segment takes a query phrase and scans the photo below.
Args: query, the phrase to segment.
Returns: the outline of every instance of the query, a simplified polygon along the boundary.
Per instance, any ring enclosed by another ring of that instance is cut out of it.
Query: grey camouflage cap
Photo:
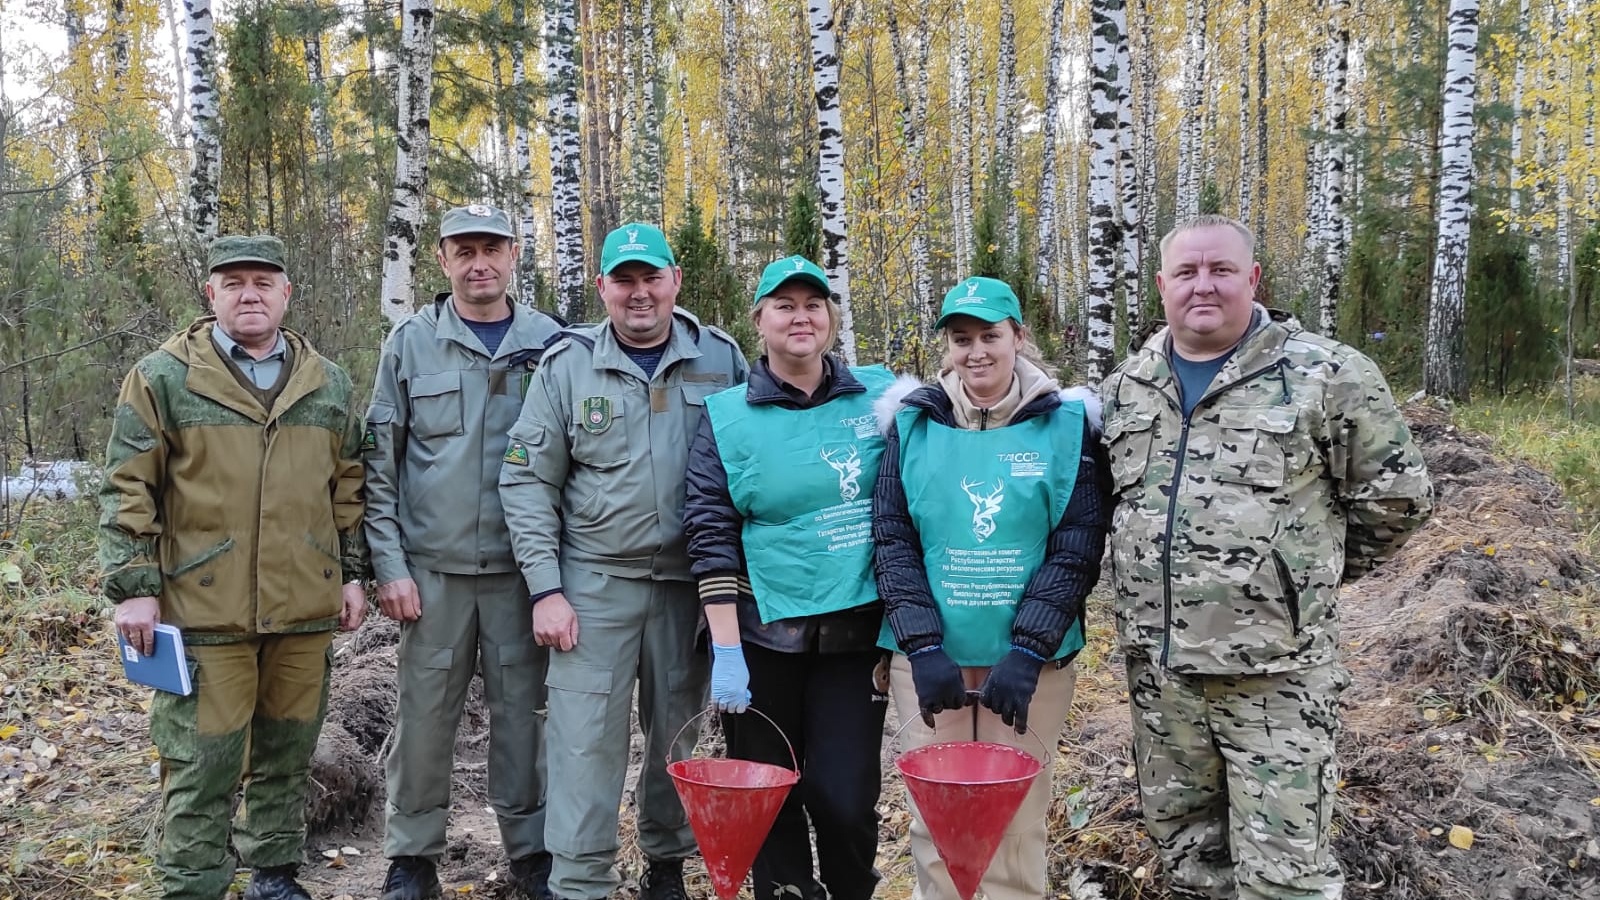
[[[213,272],[222,267],[243,263],[258,263],[268,265],[286,272],[286,249],[282,241],[274,236],[264,235],[227,235],[216,238],[208,245],[207,272]]]
[[[516,239],[516,234],[506,213],[498,208],[485,204],[473,204],[449,209],[441,218],[439,240],[464,234],[487,234]]]

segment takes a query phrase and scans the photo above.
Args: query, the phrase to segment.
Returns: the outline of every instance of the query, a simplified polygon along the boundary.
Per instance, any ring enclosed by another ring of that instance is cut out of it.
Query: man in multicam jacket
[[[361,422],[349,376],[300,336],[280,327],[291,295],[283,245],[275,236],[222,236],[210,244],[205,291],[213,310],[139,361],[123,382],[108,445],[99,536],[103,590],[116,605],[115,626],[129,644],[149,654],[156,622],[181,628],[195,689],[187,696],[157,691],[150,706],[150,735],[160,755],[163,827],[156,863],[166,900],[220,900],[235,876],[228,840],[253,872],[244,900],[311,900],[295,879],[305,839],[304,813],[310,763],[328,703],[331,630],[357,628],[367,611],[363,589]],[[243,798],[235,817],[232,803],[243,774]]]
[[[1431,511],[1431,488],[1424,463],[1379,371],[1365,355],[1252,302],[1260,271],[1252,256],[1253,235],[1237,221],[1204,215],[1180,224],[1163,239],[1157,284],[1169,323],[1102,383],[1106,440],[1115,488],[1111,551],[1118,636],[1126,655],[1138,776],[1146,824],[1166,863],[1176,898],[1338,898],[1344,883],[1328,837],[1336,780],[1337,697],[1349,679],[1338,658],[1337,590],[1392,556]]]

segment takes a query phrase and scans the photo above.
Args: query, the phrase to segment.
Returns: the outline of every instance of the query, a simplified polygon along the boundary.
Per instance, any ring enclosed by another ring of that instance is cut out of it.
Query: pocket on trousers
[[[546,684],[553,691],[564,691],[569,693],[604,696],[611,694],[612,680],[611,669],[577,664],[570,664],[551,668],[546,677]]]
[[[402,686],[401,709],[407,712],[415,712],[424,717],[422,721],[432,720],[446,715],[445,702],[448,695],[453,663],[453,649],[449,647],[438,647],[413,643],[402,646],[399,654],[401,667],[400,682]]]
[[[162,758],[177,761],[194,762],[198,755],[198,717],[199,695],[198,664],[193,658],[186,658],[190,682],[196,689],[186,696],[156,690],[152,699],[149,720],[150,737]]]

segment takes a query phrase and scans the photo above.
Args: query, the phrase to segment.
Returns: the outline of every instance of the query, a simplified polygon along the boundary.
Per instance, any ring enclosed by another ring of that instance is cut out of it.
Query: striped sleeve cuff
[[[698,582],[700,602],[704,605],[709,605],[736,602],[741,596],[754,596],[747,576],[741,573],[720,573],[702,578]]]

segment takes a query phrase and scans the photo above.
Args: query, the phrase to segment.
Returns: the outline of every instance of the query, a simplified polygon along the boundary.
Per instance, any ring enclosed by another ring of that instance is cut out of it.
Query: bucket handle
[[[976,690],[969,690],[965,692],[969,700],[968,706],[973,710],[973,734],[976,741],[978,717],[981,707],[979,702],[980,692]],[[1044,756],[1047,760],[1050,756],[1050,749],[1040,736],[1036,729],[1028,728],[1022,733],[1031,736],[1044,752]],[[920,714],[909,717],[891,737],[891,742],[898,741],[908,727],[921,720]]]
[[[800,771],[797,758],[792,743],[783,731],[772,718],[753,706],[749,706],[746,711],[758,714],[769,723],[784,741],[791,755],[792,771],[799,775]],[[669,766],[673,761],[671,748],[676,746],[678,740],[691,723],[709,714],[717,711],[716,704],[710,704],[704,709],[689,718],[678,731],[669,745],[669,750],[666,759]]]

